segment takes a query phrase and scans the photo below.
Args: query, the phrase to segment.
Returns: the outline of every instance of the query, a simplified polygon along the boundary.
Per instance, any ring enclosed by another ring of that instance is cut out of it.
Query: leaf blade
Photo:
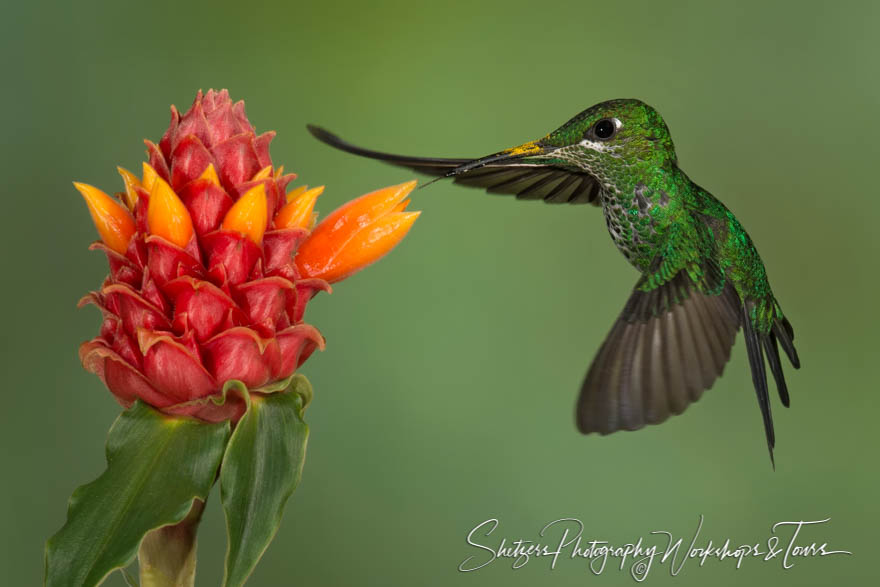
[[[220,474],[221,500],[226,518],[228,541],[224,580],[225,586],[240,586],[247,580],[278,530],[285,505],[300,480],[307,445],[308,427],[302,419],[304,400],[311,397],[311,387],[305,377],[298,375],[293,378],[287,391],[264,395],[251,393],[248,409],[233,433],[224,456]]]
[[[76,489],[70,498],[66,524],[46,543],[45,582],[48,586],[98,585],[110,573],[131,563],[143,536],[151,529],[181,521],[190,511],[194,498],[205,499],[212,485],[230,433],[228,422],[208,423],[188,418],[167,416],[139,401],[134,406],[121,414],[110,429],[106,447],[107,468],[97,479]]]

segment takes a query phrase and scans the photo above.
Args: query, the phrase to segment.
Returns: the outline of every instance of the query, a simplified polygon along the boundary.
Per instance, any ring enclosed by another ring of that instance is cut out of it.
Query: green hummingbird
[[[390,154],[357,147],[319,127],[308,125],[311,134],[332,147],[473,187],[528,200],[601,206],[613,243],[641,275],[623,309],[600,348],[585,377],[576,406],[576,423],[582,433],[608,434],[619,430],[636,430],[682,412],[720,377],[741,326],[772,463],[775,440],[765,364],[769,364],[783,406],[790,404],[778,348],[780,344],[795,369],[801,365],[793,343],[793,330],[772,292],[762,260],[749,235],[731,211],[707,191],[693,182],[679,167],[669,129],[656,109],[634,98],[604,101],[582,112],[542,138],[477,159],[416,157]]]

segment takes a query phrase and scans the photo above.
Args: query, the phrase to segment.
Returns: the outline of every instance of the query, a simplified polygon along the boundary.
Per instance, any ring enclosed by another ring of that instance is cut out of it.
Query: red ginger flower
[[[274,131],[257,136],[246,116],[243,102],[231,103],[227,91],[199,93],[189,111],[181,117],[173,105],[171,123],[158,145],[146,140],[149,158],[141,178],[120,168],[126,191],[118,195],[124,206],[94,186],[75,184],[85,199],[102,240],[91,247],[105,251],[111,270],[100,290],[85,296],[80,304],[94,303],[105,316],[99,337],[80,345],[80,356],[85,368],[97,374],[124,407],[139,399],[167,413],[213,420],[238,419],[245,409],[239,397],[221,398],[225,382],[239,379],[251,390],[269,389],[290,376],[324,341],[318,330],[302,321],[307,302],[316,294],[382,257],[404,237],[419,213],[404,211],[415,182],[384,188],[343,205],[312,231],[315,218],[313,207],[323,188],[297,188],[285,195],[286,185],[296,177],[273,167],[268,148]]]

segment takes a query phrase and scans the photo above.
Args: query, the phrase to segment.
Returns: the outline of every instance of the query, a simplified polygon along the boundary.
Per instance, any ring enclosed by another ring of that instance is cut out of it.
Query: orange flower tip
[[[307,240],[300,253],[296,258],[296,263],[303,277],[315,277],[323,279],[330,283],[341,281],[382,258],[392,250],[406,235],[421,212],[395,212],[387,214],[356,234],[340,249],[327,259],[327,251],[322,247],[310,247]]]
[[[375,218],[383,215],[395,209],[413,190],[417,184],[416,180],[382,188],[352,201],[359,209],[362,205],[370,209],[369,215]]]
[[[396,185],[397,186],[391,186],[391,189],[396,189],[395,197],[398,201],[402,201],[414,190],[417,185],[417,180],[411,180],[411,181]]]
[[[267,224],[268,214],[267,198],[264,185],[262,183],[246,191],[228,211],[222,223],[222,229],[242,233],[256,244],[260,244]]]
[[[346,246],[357,256],[361,251],[370,259],[366,264],[374,262],[389,252],[406,235],[421,212],[416,211],[412,212],[393,212],[374,222],[369,228],[358,233]]]
[[[125,190],[123,200],[129,210],[133,210],[138,200],[137,188],[142,187],[140,179],[131,172],[121,167],[116,167],[123,180]]]
[[[199,179],[208,180],[216,186],[220,187],[220,181],[213,163],[209,163],[205,169],[199,177]]]
[[[407,198],[398,204],[392,209],[391,213],[397,212],[401,212],[405,210],[408,205],[411,201],[411,199]]]
[[[364,267],[378,260],[393,249],[407,234],[422,211],[414,211],[412,212],[393,212],[376,221],[369,228],[358,233],[346,246],[343,250],[343,258],[347,248],[350,252],[350,256],[354,259],[359,259],[360,267]]]
[[[143,171],[141,183],[143,188],[149,193],[151,193],[155,184],[158,174],[152,166],[148,162],[143,162],[142,167]]]
[[[401,238],[408,232],[418,217],[421,215],[422,211],[415,211],[403,212],[401,211],[388,215],[396,219],[395,220],[396,225],[394,231],[402,231]]]
[[[74,182],[74,186],[78,190],[85,200],[96,228],[104,244],[112,250],[120,254],[125,254],[130,240],[135,231],[135,223],[128,211],[106,193],[95,187],[84,183]]]
[[[310,228],[310,223],[313,219],[313,211],[315,204],[317,198],[323,193],[325,186],[319,186],[314,188],[304,190],[296,197],[289,200],[276,215],[275,222],[276,228]]]
[[[276,169],[274,176],[274,179],[279,179],[283,174],[284,170],[284,166],[282,165]]]
[[[299,186],[295,188],[285,196],[287,202],[291,202],[309,189],[307,185],[302,185],[304,186]]]
[[[263,168],[259,171],[253,176],[251,181],[258,181],[262,180],[267,179],[272,176],[272,166],[270,165]]]
[[[302,197],[311,197],[315,199],[323,193],[325,189],[325,185],[321,185],[311,189],[306,190],[306,192],[300,195]]]
[[[192,237],[194,233],[191,217],[184,204],[169,185],[161,178],[156,175],[150,195],[147,216],[147,224],[150,233],[161,237],[181,248],[185,247]]]

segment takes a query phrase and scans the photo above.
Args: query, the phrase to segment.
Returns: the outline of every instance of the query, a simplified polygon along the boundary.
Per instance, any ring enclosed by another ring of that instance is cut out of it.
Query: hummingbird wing
[[[712,283],[696,284],[683,269],[666,283],[650,291],[641,291],[640,281],[598,352],[585,378],[576,408],[577,425],[581,432],[607,434],[623,429],[634,430],[665,421],[669,416],[683,412],[689,404],[698,400],[720,375],[729,358],[741,321],[739,297],[731,284],[715,273]]]
[[[503,164],[488,164],[454,176],[453,182],[467,186],[482,188],[491,193],[515,195],[517,199],[540,200],[550,203],[571,203],[575,204],[590,203],[597,206],[601,204],[599,196],[600,187],[593,177],[588,174],[550,165],[529,165],[507,162]],[[428,175],[442,177],[448,172],[474,160],[462,158],[428,158],[391,154],[358,147],[315,125],[307,125],[308,130],[315,138],[339,150],[382,161]]]

